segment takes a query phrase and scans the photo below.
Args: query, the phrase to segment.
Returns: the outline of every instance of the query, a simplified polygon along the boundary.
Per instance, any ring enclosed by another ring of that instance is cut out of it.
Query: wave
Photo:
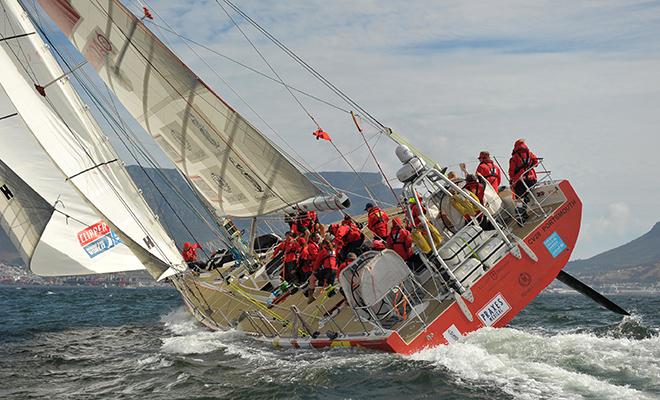
[[[521,400],[542,398],[563,399],[596,398],[601,399],[655,399],[660,391],[660,338],[656,328],[646,326],[640,316],[627,317],[615,324],[601,328],[582,329],[578,328],[562,332],[530,328],[486,328],[470,334],[454,344],[425,350],[410,356],[404,356],[347,349],[323,351],[304,349],[275,349],[236,331],[214,332],[199,324],[183,307],[163,316],[162,321],[170,336],[161,337],[161,352],[184,363],[199,366],[216,366],[233,368],[237,362],[250,372],[245,372],[246,379],[273,385],[273,377],[282,385],[306,385],[310,382],[327,381],[350,381],[367,372],[373,378],[372,374],[393,368],[401,373],[402,382],[422,374],[430,374],[433,381],[451,382],[458,387],[474,387],[484,393],[498,392]],[[379,387],[376,382],[360,381],[360,384]]]
[[[429,362],[432,366],[448,370],[457,381],[467,380],[477,385],[493,385],[518,399],[552,398],[557,399],[591,398],[606,399],[650,399],[653,395],[646,391],[657,392],[660,388],[660,365],[656,362],[660,357],[660,338],[656,337],[637,340],[627,338],[599,337],[591,333],[568,333],[546,336],[508,328],[493,329],[485,328],[469,335],[454,344],[426,350],[409,357],[414,360]],[[643,387],[644,391],[636,389],[630,386]]]

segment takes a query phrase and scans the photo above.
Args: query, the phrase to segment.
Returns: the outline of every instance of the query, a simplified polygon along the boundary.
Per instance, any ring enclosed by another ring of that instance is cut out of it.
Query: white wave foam
[[[201,332],[187,334],[182,336],[167,337],[161,339],[163,343],[161,348],[164,352],[172,354],[198,354],[209,353],[221,349],[226,348],[225,342],[227,341],[227,337],[236,333],[232,332],[225,332],[199,331]]]
[[[161,318],[161,322],[164,324],[166,329],[177,335],[184,335],[204,331],[207,329],[200,325],[188,311],[186,307],[182,306],[172,311]]]
[[[236,332],[232,331],[211,331],[196,321],[184,306],[174,310],[160,319],[164,324],[166,329],[174,334],[174,336],[161,338],[163,343],[161,348],[164,352],[172,354],[200,354],[207,353],[226,348],[226,344],[232,336],[236,336]]]
[[[548,337],[506,328],[502,329],[483,329],[472,334],[451,345],[434,348],[412,355],[411,359],[428,361],[455,374],[458,379],[499,386],[504,391],[519,399],[553,398],[558,399],[590,398],[607,399],[641,399],[650,398],[649,394],[616,381],[635,382],[645,388],[652,387],[656,391],[660,376],[660,365],[656,362],[660,357],[660,337],[636,341],[626,339],[600,338],[587,334],[561,334]]]

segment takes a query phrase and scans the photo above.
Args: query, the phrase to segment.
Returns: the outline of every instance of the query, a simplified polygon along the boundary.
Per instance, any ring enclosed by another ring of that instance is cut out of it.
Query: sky
[[[488,150],[506,164],[514,141],[522,136],[537,155],[543,157],[554,178],[569,178],[584,203],[582,231],[573,258],[585,258],[624,243],[648,231],[660,218],[660,162],[657,156],[660,141],[660,2],[654,1],[413,1],[320,1],[234,0],[235,4],[387,126],[391,127],[440,163],[455,169],[461,161],[474,169],[479,150]],[[319,171],[350,169],[327,144],[313,139],[316,126],[285,88],[160,28],[167,25],[178,34],[272,76],[272,72],[224,12],[225,1],[189,1],[145,0],[155,18],[154,23],[147,23],[203,80],[286,151],[303,155],[304,161]],[[351,109],[235,14],[230,14],[285,82],[346,109]],[[362,142],[349,115],[304,96],[297,96],[306,109],[333,138],[338,147],[348,153]],[[399,164],[386,137],[374,136],[371,142],[389,178],[394,176]],[[363,147],[347,156],[357,170],[378,171]],[[122,0],[137,14],[142,7],[136,0]],[[375,128],[365,129],[368,137],[375,134]]]

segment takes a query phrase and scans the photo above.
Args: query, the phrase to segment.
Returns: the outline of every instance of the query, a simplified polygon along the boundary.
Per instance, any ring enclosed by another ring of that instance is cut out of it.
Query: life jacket
[[[302,251],[300,256],[301,262],[300,264],[302,267],[303,272],[312,272],[314,269],[314,263],[317,257],[319,252],[319,248],[318,244],[314,242],[311,242],[304,247]]]
[[[284,251],[286,247],[290,240],[293,240],[289,237],[286,238],[286,239],[278,244],[274,250],[273,254],[273,258],[277,257],[277,256],[279,253]]]
[[[321,268],[326,269],[331,269],[336,271],[338,269],[335,252],[333,250],[329,250],[324,248],[325,249],[321,249],[317,256],[317,261],[316,259],[314,271]]]
[[[318,219],[315,212],[311,211],[306,212],[300,212],[296,217],[296,227],[299,232],[303,232],[305,229],[312,230]]]
[[[364,235],[361,230],[357,225],[353,223],[349,227],[349,231],[346,236],[346,243],[351,243],[359,241],[363,239]]]
[[[200,248],[198,244],[192,244],[192,246],[189,242],[185,242],[184,245],[182,255],[184,259],[184,261],[189,262],[196,262],[197,260],[197,254],[196,250]]]
[[[509,173],[512,185],[514,185],[522,178],[535,181],[537,178],[536,171],[531,167],[535,167],[538,163],[537,157],[529,149],[525,143],[516,143],[510,160]],[[530,170],[523,175],[525,170]]]
[[[283,261],[286,263],[289,262],[293,262],[297,261],[298,257],[298,253],[301,251],[301,247],[297,240],[290,240],[288,245],[285,246],[284,251],[284,257]]]
[[[387,239],[388,247],[394,251],[398,254],[405,260],[409,258],[413,255],[412,244],[412,238],[411,233],[407,230],[399,226],[394,225]]]
[[[421,223],[420,215],[422,213],[426,213],[427,209],[426,208],[422,203],[421,208],[421,213],[420,210],[419,204],[422,202],[419,200],[411,206],[411,208],[413,219],[414,226],[419,226]]]
[[[475,195],[481,204],[483,205],[484,199],[485,188],[484,184],[478,181],[474,181],[476,182],[467,182],[464,188],[469,191],[475,194]]]
[[[340,250],[339,249],[348,243],[347,241],[347,237],[350,231],[350,226],[341,224],[337,226],[333,233],[335,237],[333,243],[336,249]]]
[[[496,165],[491,159],[487,161],[481,161],[477,168],[476,172],[484,177],[493,187],[497,191],[498,188],[501,182],[501,174],[499,169]]]
[[[387,224],[389,220],[389,216],[383,211],[377,207],[373,207],[368,215],[368,228],[376,235],[382,237],[386,237],[388,228]]]

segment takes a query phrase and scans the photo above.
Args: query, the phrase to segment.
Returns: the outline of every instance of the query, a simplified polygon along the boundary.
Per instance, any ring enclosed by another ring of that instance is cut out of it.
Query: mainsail
[[[245,217],[266,214],[297,203],[319,194],[318,189],[303,175],[260,133],[215,93],[118,1],[110,0],[38,0],[44,9],[97,71],[130,112],[152,136],[177,167],[192,183],[205,199],[221,215]]]
[[[67,79],[57,79],[56,83],[47,88],[45,98],[38,94],[33,84],[46,84],[62,76],[63,72],[39,36],[31,35],[2,43],[0,50],[0,81],[16,110],[25,123],[28,130],[71,184],[106,221],[108,225],[134,253],[153,275],[162,277],[166,270],[168,275],[174,272],[170,267],[184,264],[180,253],[144,200],[104,135],[87,112],[85,107]],[[6,2],[3,8],[15,18],[23,33],[35,32],[27,17],[16,2]]]
[[[54,276],[105,273],[145,269],[142,264],[94,210],[86,202],[70,184],[31,135],[21,117],[17,114],[0,121],[0,218],[0,223],[32,273],[43,276]],[[3,113],[8,110],[9,103],[2,92],[0,99]]]

